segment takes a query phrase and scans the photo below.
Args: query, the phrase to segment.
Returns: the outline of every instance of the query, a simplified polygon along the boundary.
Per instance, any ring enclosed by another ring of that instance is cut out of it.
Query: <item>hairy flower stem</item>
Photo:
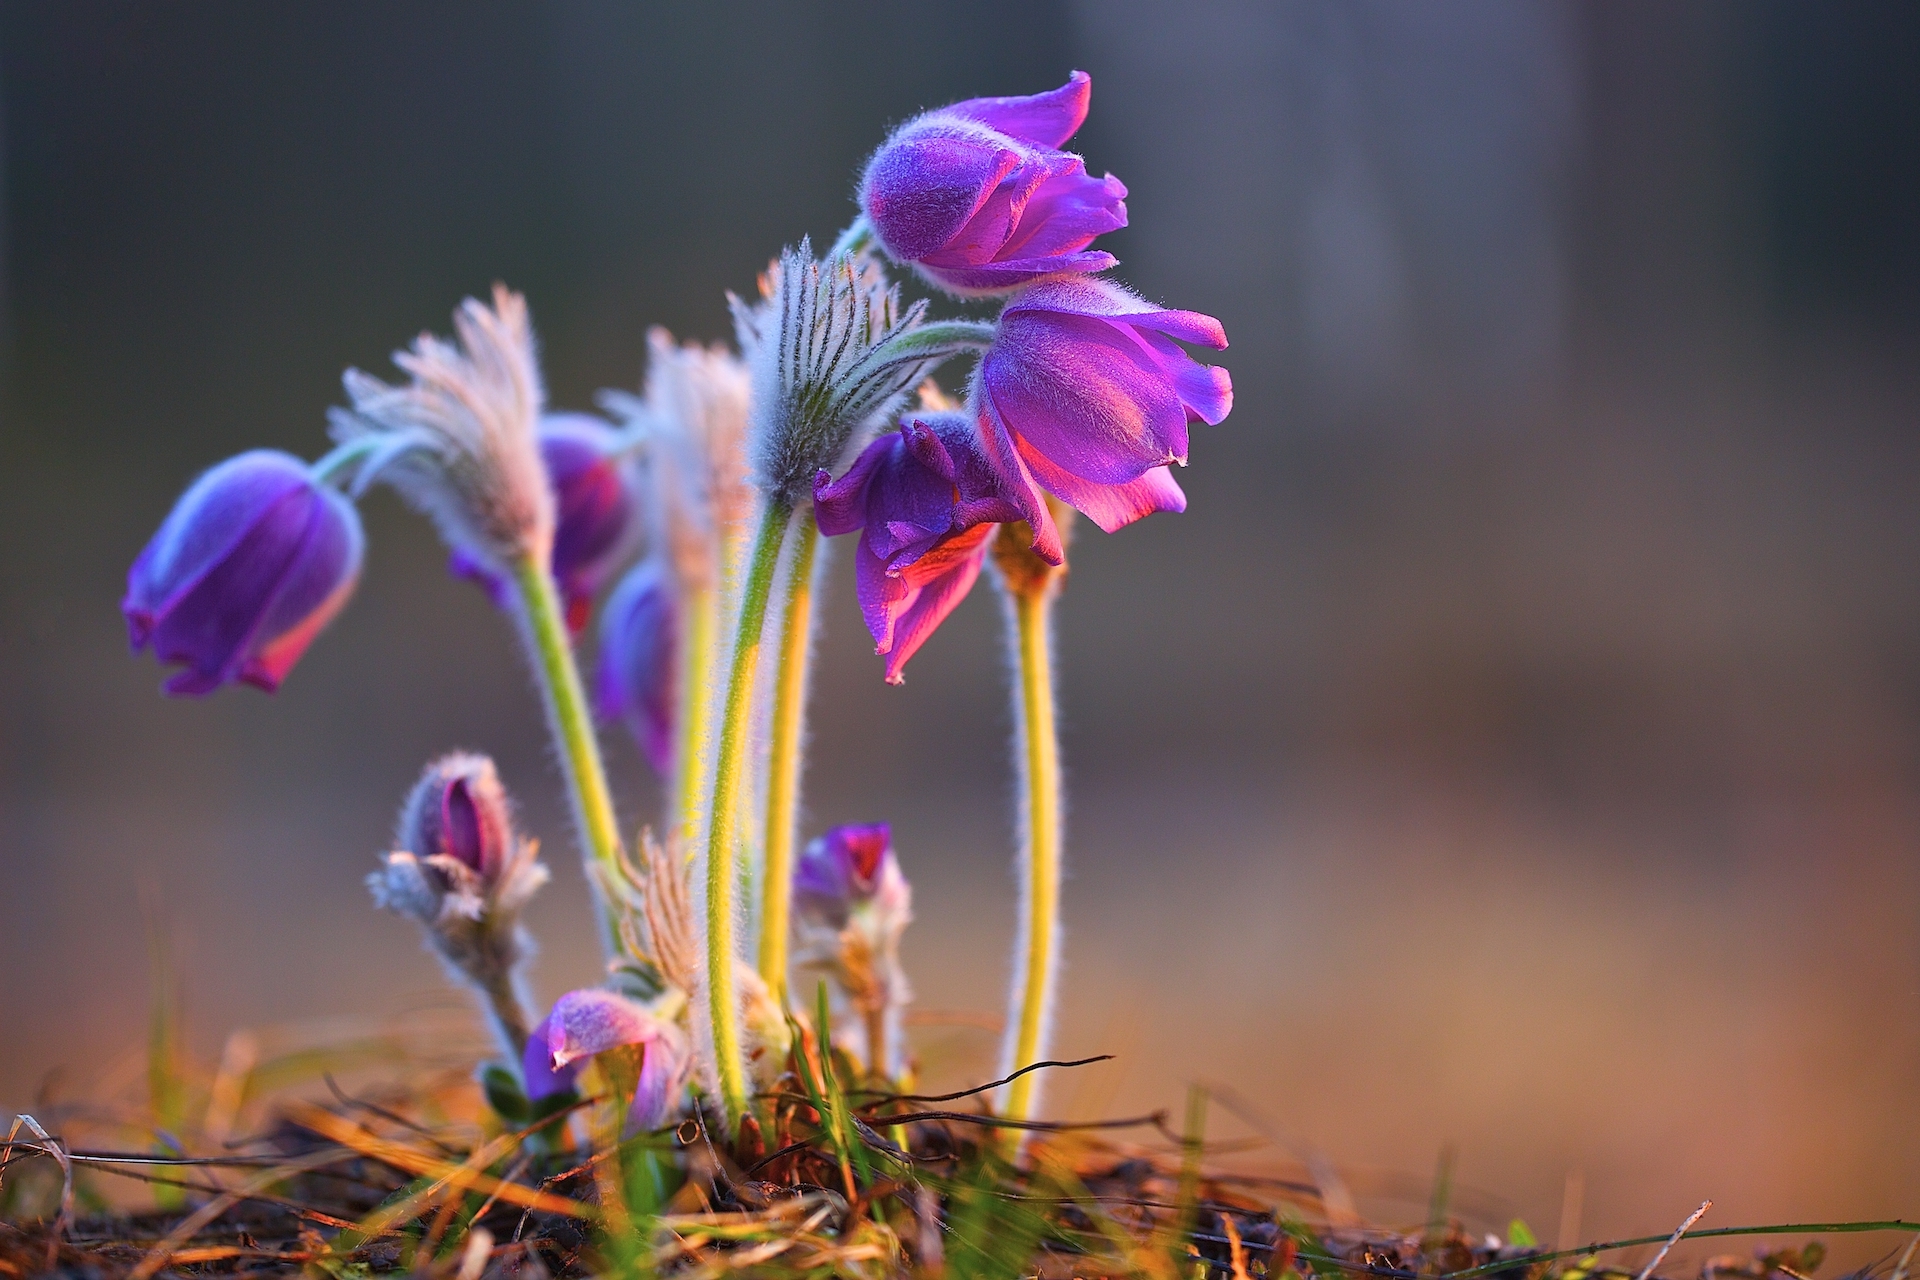
[[[1019,857],[1022,911],[1018,921],[1009,1012],[1002,1056],[1004,1074],[1044,1059],[1050,1025],[1059,947],[1059,903],[1061,872],[1061,792],[1052,668],[1051,612],[1067,570],[1047,564],[1031,551],[1032,530],[1020,523],[1001,526],[992,549],[1000,583],[1008,596],[1009,640],[1019,677],[1014,706],[1022,787],[1021,807],[1022,833]],[[1004,1091],[1002,1114],[1012,1119],[1029,1120],[1038,1105],[1038,1072],[1015,1079]],[[1072,513],[1056,507],[1064,540]]]
[[[549,729],[567,782],[570,802],[590,883],[601,908],[603,944],[609,956],[619,953],[619,932],[600,884],[620,884],[621,846],[606,775],[560,601],[543,557],[524,556],[513,565],[520,622],[529,658],[542,694]]]
[[[698,816],[706,779],[705,768],[711,732],[710,691],[719,609],[718,592],[711,585],[689,588],[684,599],[680,636],[680,677],[678,731],[675,765],[677,771],[675,811],[669,817],[681,834],[682,848],[690,849],[698,832]]]
[[[764,830],[764,872],[758,966],[777,1006],[785,1008],[792,877],[802,756],[801,747],[810,660],[815,567],[819,533],[811,508],[798,516],[785,594],[776,672]]]
[[[768,599],[793,510],[787,503],[772,499],[765,510],[742,589],[739,616],[713,774],[713,792],[708,827],[707,903],[707,984],[716,1068],[729,1139],[747,1112],[747,1096],[734,977],[734,858],[741,827],[741,803],[748,776],[753,697]]]
[[[514,976],[503,967],[495,966],[489,972],[475,977],[485,999],[489,1019],[502,1048],[507,1051],[509,1064],[518,1073],[525,1053],[529,1037],[529,1018],[525,996]]]

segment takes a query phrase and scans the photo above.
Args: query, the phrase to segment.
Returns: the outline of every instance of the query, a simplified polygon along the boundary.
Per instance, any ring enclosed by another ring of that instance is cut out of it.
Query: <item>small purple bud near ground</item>
[[[1027,97],[973,99],[923,114],[904,124],[873,154],[862,180],[859,201],[879,243],[895,261],[911,264],[929,283],[962,297],[1003,293],[1044,277],[1069,272],[1097,272],[1116,265],[1113,255],[1086,247],[1099,235],[1127,226],[1126,189],[1115,177],[1092,178],[1079,156],[1058,150],[1085,120],[1090,100],[1090,77],[1077,71],[1061,89]]]
[[[899,1023],[912,994],[898,955],[902,934],[912,919],[912,892],[894,853],[888,823],[836,826],[811,842],[796,863],[794,875],[794,962],[804,971],[831,979],[830,1000],[837,1013],[848,1014],[846,1033],[836,1026],[833,1037],[867,1062],[870,1071],[892,1080],[905,1068]]]
[[[309,465],[278,451],[256,450],[228,459],[201,476],[179,500],[130,569],[122,607],[133,649],[151,648],[161,663],[183,666],[164,686],[169,694],[199,696],[230,683],[247,683],[270,692],[276,689],[312,641],[345,604],[356,584],[365,545],[359,517],[349,500],[316,479]]]
[[[505,1044],[517,1058],[526,1040],[527,1010],[519,972],[532,953],[531,941],[519,924],[519,911],[548,878],[547,868],[536,860],[537,845],[516,832],[510,803],[491,760],[471,753],[454,753],[430,763],[403,806],[394,842],[401,847],[382,856],[380,868],[366,878],[377,906],[411,917],[421,925],[427,942],[458,982],[477,989]]]

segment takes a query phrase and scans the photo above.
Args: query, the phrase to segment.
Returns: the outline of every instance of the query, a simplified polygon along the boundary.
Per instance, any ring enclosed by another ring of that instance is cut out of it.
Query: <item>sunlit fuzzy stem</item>
[[[783,607],[775,683],[765,817],[764,874],[758,968],[777,1005],[785,1007],[792,877],[802,756],[801,747],[810,660],[815,566],[820,534],[810,507],[797,519]]]
[[[741,824],[741,801],[750,770],[748,757],[752,724],[752,704],[768,598],[792,513],[788,505],[772,500],[765,509],[742,590],[739,616],[713,774],[713,791],[709,816],[706,878],[707,982],[716,1069],[730,1139],[747,1111],[747,1096],[734,977],[734,855]]]
[[[517,976],[502,966],[496,966],[488,972],[474,977],[485,1000],[490,1022],[503,1050],[507,1050],[509,1063],[518,1072],[529,1038],[530,1017],[526,994]]]
[[[572,811],[591,883],[600,906],[603,945],[610,956],[619,950],[619,935],[609,906],[599,889],[600,883],[619,884],[622,850],[606,775],[562,608],[544,557],[525,556],[513,565],[518,617],[531,664],[540,687],[549,728],[567,782]]]
[[[992,549],[999,580],[1009,599],[1010,646],[1019,677],[1014,704],[1022,789],[1019,870],[1022,909],[1018,920],[1008,1018],[1001,1054],[1004,1074],[1044,1059],[1050,1027],[1059,947],[1059,901],[1061,874],[1061,792],[1052,668],[1051,614],[1066,568],[1047,565],[1030,551],[1032,531],[1024,524],[1010,524],[999,529]],[[1003,1091],[1002,1114],[1013,1119],[1030,1119],[1038,1107],[1038,1072],[1020,1076]],[[1071,516],[1062,509],[1055,520],[1064,526]]]
[[[707,777],[705,772],[711,736],[711,685],[719,611],[719,594],[713,586],[689,587],[682,601],[679,642],[680,674],[676,754],[675,810],[669,817],[681,831],[684,848],[691,848],[698,831],[698,815]]]

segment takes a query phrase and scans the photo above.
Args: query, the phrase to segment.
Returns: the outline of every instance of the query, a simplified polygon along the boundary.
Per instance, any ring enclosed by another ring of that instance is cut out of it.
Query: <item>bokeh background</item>
[[[384,493],[367,504],[372,553],[359,597],[279,695],[163,701],[154,665],[128,656],[116,607],[127,562],[198,469],[253,444],[317,454],[343,366],[384,370],[386,354],[498,279],[530,294],[557,405],[639,381],[647,324],[706,340],[727,336],[724,303],[782,243],[842,225],[856,168],[890,122],[955,97],[1039,91],[1084,67],[1097,87],[1080,150],[1132,189],[1121,274],[1150,297],[1224,319],[1238,409],[1194,440],[1189,512],[1079,542],[1060,626],[1072,874],[1060,1052],[1120,1056],[1054,1088],[1060,1115],[1176,1105],[1187,1080],[1218,1081],[1348,1169],[1376,1214],[1410,1220],[1444,1143],[1489,1221],[1518,1211],[1551,1240],[1570,1172],[1585,1180],[1581,1236],[1662,1231],[1710,1195],[1716,1223],[1920,1214],[1920,75],[1920,19],[1900,4],[905,2],[726,6],[5,2],[0,11],[5,182],[0,362],[0,1107],[24,1107],[56,1068],[80,1083],[144,1034],[149,929],[171,936],[198,1052],[239,1026],[417,1007],[440,999],[436,970],[405,923],[370,911],[361,881],[419,764],[456,744],[494,752],[559,876],[533,913],[545,997],[595,978],[581,885],[528,682],[480,593],[447,577],[432,533]],[[858,621],[844,552],[826,605],[807,792],[809,825],[889,817],[921,906],[908,951],[925,1011],[999,1010],[1010,926],[1010,789],[997,608],[981,590],[889,690]],[[920,1033],[930,1076],[980,1079],[992,1037],[956,1017]],[[612,747],[628,822],[656,803],[635,751]]]

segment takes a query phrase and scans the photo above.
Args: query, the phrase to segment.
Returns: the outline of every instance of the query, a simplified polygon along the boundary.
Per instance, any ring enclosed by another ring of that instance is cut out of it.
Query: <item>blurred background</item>
[[[957,97],[1035,92],[1090,70],[1094,113],[1074,145],[1131,188],[1120,274],[1150,297],[1224,320],[1238,408],[1194,440],[1189,513],[1081,538],[1059,623],[1071,872],[1059,1053],[1119,1056],[1052,1087],[1056,1115],[1176,1106],[1187,1080],[1218,1082],[1350,1170],[1370,1212],[1413,1222],[1444,1143],[1490,1222],[1518,1212],[1552,1240],[1570,1173],[1584,1180],[1580,1237],[1662,1232],[1711,1195],[1711,1225],[1920,1213],[1920,75],[1920,13],[1899,4],[915,2],[742,6],[6,2],[0,9],[4,184],[0,333],[0,1108],[25,1107],[52,1080],[71,1094],[145,1033],[148,930],[170,936],[198,1053],[243,1026],[447,1003],[411,926],[370,910],[362,881],[421,762],[454,745],[493,752],[558,876],[533,913],[543,998],[596,978],[582,886],[529,682],[481,593],[448,577],[432,532],[383,491],[368,502],[370,561],[358,598],[278,694],[163,701],[152,661],[128,656],[117,606],[127,565],[188,479],[254,444],[316,456],[345,365],[386,373],[387,354],[499,279],[529,294],[557,406],[639,383],[647,324],[708,341],[729,336],[724,304],[783,243],[843,225],[856,168],[893,121]],[[995,601],[980,590],[890,689],[859,622],[844,548],[826,606],[806,794],[810,825],[890,818],[921,909],[909,943],[929,1079],[970,1083],[990,1073],[992,1037],[965,1016],[1000,1011],[1011,925],[1009,731]],[[651,818],[657,797],[635,750],[610,743],[627,823]],[[1860,1262],[1895,1244],[1883,1236],[1845,1246]]]

